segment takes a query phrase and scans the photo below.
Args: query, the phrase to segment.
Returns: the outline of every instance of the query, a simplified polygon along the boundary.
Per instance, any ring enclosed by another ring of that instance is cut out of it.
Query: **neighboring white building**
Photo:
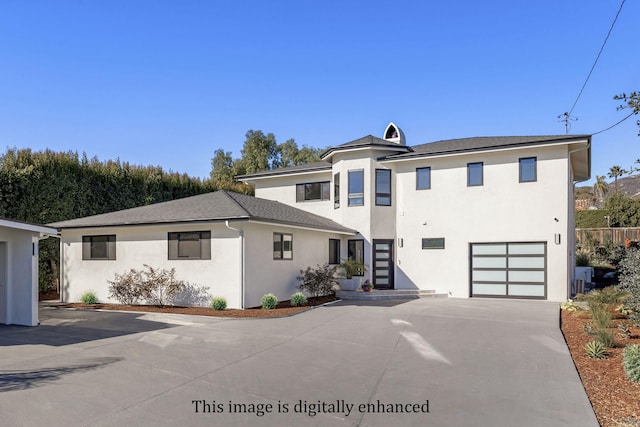
[[[49,227],[0,218],[0,323],[33,326],[38,325],[38,262],[39,240],[45,238],[57,235],[57,230]]]
[[[578,135],[465,138],[408,147],[403,132],[391,122],[380,139],[370,135],[326,150],[320,162],[237,177],[255,187],[255,197],[219,192],[53,224],[62,230],[62,277],[63,301],[77,301],[84,292],[93,290],[101,301],[108,301],[108,281],[131,268],[141,268],[143,264],[176,269],[177,278],[202,286],[209,286],[211,294],[226,297],[230,307],[258,306],[261,295],[270,292],[287,299],[295,290],[299,270],[327,262],[336,264],[349,256],[363,261],[369,269],[362,277],[371,279],[377,289],[408,289],[431,290],[454,297],[501,297],[546,299],[560,302],[570,296],[574,262],[573,183],[590,179],[590,135]]]

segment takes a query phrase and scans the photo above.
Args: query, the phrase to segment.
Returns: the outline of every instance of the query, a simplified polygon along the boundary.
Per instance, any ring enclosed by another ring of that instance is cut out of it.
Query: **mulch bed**
[[[586,333],[583,325],[591,321],[589,311],[580,311],[573,313],[562,311],[561,317],[562,331],[585,389],[600,423],[603,427],[640,426],[640,383],[634,383],[625,374],[622,363],[622,350],[626,344],[640,344],[640,327],[631,327],[631,338],[625,338],[618,334],[617,325],[625,320],[618,315],[612,322],[612,330],[615,334],[616,347],[611,349],[609,357],[605,359],[592,359],[585,355],[584,345],[595,339]]]
[[[315,306],[338,300],[335,296],[325,296],[323,297],[312,297],[308,298],[308,305],[301,307],[295,307],[291,306],[290,301],[283,301],[278,303],[275,309],[265,310],[260,307],[255,307],[242,310],[238,309],[227,309],[220,311],[216,311],[209,307],[189,307],[167,306],[161,307],[157,306],[143,305],[97,304],[90,305],[79,303],[63,303],[54,306],[58,308],[93,309],[124,311],[153,312],[207,316],[238,318],[270,318],[288,316],[300,313],[308,310]]]

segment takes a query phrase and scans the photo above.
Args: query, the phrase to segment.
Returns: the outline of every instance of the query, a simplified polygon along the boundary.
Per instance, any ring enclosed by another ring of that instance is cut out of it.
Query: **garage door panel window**
[[[544,297],[544,286],[540,285],[523,285],[511,284],[509,287],[509,296],[529,296]]]
[[[509,268],[522,268],[526,269],[533,268],[537,268],[544,269],[544,257],[509,257]]]
[[[501,296],[506,294],[506,284],[491,284],[487,283],[485,284],[473,284],[473,293],[475,294],[490,295]]]

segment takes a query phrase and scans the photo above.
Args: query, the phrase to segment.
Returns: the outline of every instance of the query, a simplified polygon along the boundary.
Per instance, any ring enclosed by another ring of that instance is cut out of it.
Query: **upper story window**
[[[519,182],[533,182],[537,181],[537,157],[530,157],[526,158],[519,158]]]
[[[428,189],[432,188],[431,187],[431,168],[429,167],[416,168],[416,190]]]
[[[285,233],[273,233],[273,260],[292,260],[292,251],[293,235]]]
[[[348,172],[348,206],[360,206],[364,205],[364,170],[352,170]]]
[[[483,186],[483,162],[478,162],[476,163],[467,163],[467,173],[468,179],[467,186]]]
[[[116,260],[116,235],[94,235],[92,236],[82,236],[82,260]]]
[[[339,172],[334,174],[334,209],[336,209],[340,207],[340,174]]]
[[[330,184],[329,180],[324,182],[319,182],[299,184],[296,185],[296,201],[299,202],[315,200],[330,200]]]
[[[189,232],[172,232],[168,233],[168,260],[174,260],[203,259],[211,259],[211,231],[191,231]]]
[[[376,205],[381,206],[391,206],[391,171],[386,169],[376,169],[376,179],[375,183],[376,191]]]

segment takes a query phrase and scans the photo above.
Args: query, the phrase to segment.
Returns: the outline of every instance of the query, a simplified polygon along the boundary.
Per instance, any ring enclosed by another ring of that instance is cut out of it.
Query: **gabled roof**
[[[328,158],[337,151],[344,151],[362,148],[367,148],[371,147],[397,150],[399,152],[409,152],[413,150],[409,147],[385,140],[368,134],[367,136],[330,148],[321,154],[322,159]]]
[[[438,141],[415,146],[412,147],[412,152],[386,156],[383,160],[391,160],[449,154],[496,149],[513,148],[534,145],[552,144],[562,142],[570,142],[573,140],[583,140],[591,137],[588,135],[549,135],[545,136],[508,136],[476,137],[446,140]]]
[[[245,180],[251,178],[255,178],[271,176],[278,176],[321,171],[330,170],[333,168],[331,162],[321,161],[308,164],[287,167],[264,171],[253,174],[241,175],[235,177],[239,180]]]
[[[139,225],[220,221],[229,220],[250,220],[302,227],[344,233],[355,234],[356,231],[340,225],[328,219],[278,202],[222,190],[200,195],[97,215],[49,224],[49,226],[62,229]]]

